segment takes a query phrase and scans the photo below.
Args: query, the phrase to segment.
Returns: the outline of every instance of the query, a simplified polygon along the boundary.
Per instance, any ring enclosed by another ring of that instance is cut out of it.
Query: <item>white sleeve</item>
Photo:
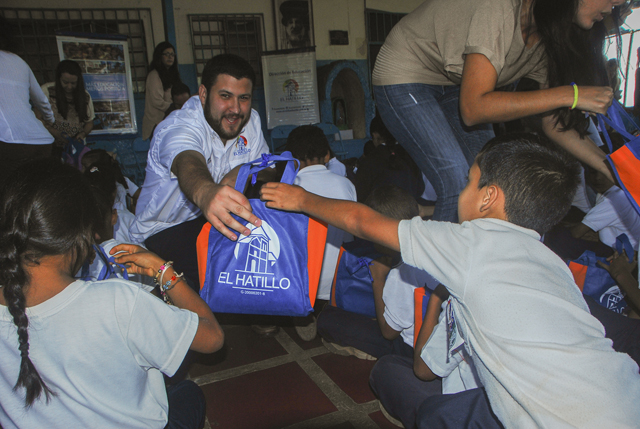
[[[168,376],[172,376],[179,367],[191,345],[197,331],[199,322],[198,316],[193,312],[168,305],[158,298],[143,290],[138,288],[134,303],[122,303],[121,308],[128,310],[129,314],[122,314],[126,311],[120,311],[118,315],[118,322],[121,330],[134,357],[140,366],[144,368],[156,368]]]
[[[470,246],[474,237],[473,227],[470,222],[465,222],[461,225],[448,222],[424,221],[419,216],[409,220],[404,220],[399,223],[398,233],[402,258],[404,262],[427,272],[440,283],[446,286],[452,295],[459,297],[463,294],[467,279],[470,254]]]
[[[616,217],[615,207],[614,207],[609,199],[605,197],[590,210],[583,218],[582,223],[596,232],[597,232],[610,225],[615,221]]]
[[[191,127],[176,127],[171,128],[163,135],[161,139],[154,139],[157,146],[155,149],[157,153],[159,165],[165,169],[165,173],[169,173],[172,179],[176,177],[171,171],[172,163],[177,155],[185,151],[194,151],[199,153],[204,156],[203,142],[205,141],[206,137]]]
[[[401,332],[414,326],[414,293],[415,287],[403,280],[400,268],[394,268],[388,275],[383,292],[383,299],[385,307],[384,312],[384,316],[385,320],[390,327],[396,331]]]
[[[29,85],[30,99],[34,107],[38,109],[42,113],[45,120],[49,123],[55,122],[55,118],[48,98],[43,91],[41,87],[38,83],[31,69],[27,67],[29,72]]]

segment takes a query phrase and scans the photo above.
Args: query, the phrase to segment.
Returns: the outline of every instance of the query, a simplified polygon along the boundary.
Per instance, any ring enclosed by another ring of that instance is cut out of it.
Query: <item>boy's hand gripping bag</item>
[[[327,225],[302,214],[269,209],[258,199],[249,199],[254,213],[263,223],[257,227],[236,216],[237,220],[251,230],[249,237],[241,235],[237,241],[230,241],[208,223],[203,228],[197,240],[197,249],[201,296],[214,312],[293,316],[305,316],[312,312],[315,301],[326,240]],[[269,154],[242,166],[239,171],[235,188],[242,193],[248,177],[255,183],[257,173],[279,161],[288,161],[281,182],[292,184],[298,172],[290,152],[283,152],[280,156]]]
[[[592,297],[602,306],[618,313],[622,313],[627,304],[622,293],[616,283],[607,270],[599,266],[596,262],[601,261],[606,263],[606,258],[596,256],[594,252],[590,251],[585,251],[578,259],[569,262],[569,267],[574,277],[576,283],[584,295]],[[633,259],[634,251],[626,234],[621,234],[616,241],[617,252],[622,253],[623,248],[630,257],[630,263]]]
[[[383,255],[376,251],[373,243],[357,238],[353,241],[345,244],[341,247],[336,267],[331,293],[331,305],[355,313],[361,314],[372,318],[376,318],[375,304],[372,285],[373,281],[370,269],[373,260]]]
[[[632,124],[638,129],[638,127],[633,119],[628,114],[623,107],[615,99],[607,112],[608,116],[598,114],[599,127],[604,136],[611,154],[606,157],[611,166],[617,181],[638,213],[640,213],[640,180],[638,180],[640,172],[640,136],[636,136],[628,132],[623,122],[623,117],[628,122]],[[619,133],[626,141],[625,145],[614,152],[611,140],[606,129],[605,123]]]

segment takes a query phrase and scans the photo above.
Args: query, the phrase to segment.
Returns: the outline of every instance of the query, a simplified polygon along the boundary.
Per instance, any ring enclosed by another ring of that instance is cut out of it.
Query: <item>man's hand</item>
[[[193,196],[194,202],[201,210],[206,218],[212,225],[217,230],[231,240],[237,240],[237,235],[230,231],[225,225],[232,229],[237,231],[246,236],[250,235],[250,230],[232,217],[230,213],[237,215],[255,226],[260,226],[261,222],[252,212],[251,206],[247,198],[232,187],[210,183],[200,188]]]
[[[271,208],[288,211],[302,212],[306,191],[299,186],[289,185],[277,182],[271,182],[263,185],[260,191],[261,199],[266,202],[266,207]]]

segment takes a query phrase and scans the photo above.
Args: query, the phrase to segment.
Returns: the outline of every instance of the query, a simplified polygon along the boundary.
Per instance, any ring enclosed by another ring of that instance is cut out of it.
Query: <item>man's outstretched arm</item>
[[[249,235],[250,230],[233,218],[230,213],[234,214],[259,227],[261,221],[253,214],[251,206],[247,198],[232,187],[215,183],[207,167],[205,159],[198,151],[185,151],[176,156],[172,164],[171,171],[177,177],[180,188],[187,198],[199,207],[208,221],[219,231],[229,239],[236,240],[238,236],[227,228],[228,227],[244,235]]]

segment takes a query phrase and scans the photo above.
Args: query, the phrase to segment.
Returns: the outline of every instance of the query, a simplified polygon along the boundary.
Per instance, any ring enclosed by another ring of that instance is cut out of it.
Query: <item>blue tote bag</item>
[[[267,208],[260,199],[249,199],[254,213],[263,222],[259,228],[238,217],[233,217],[251,230],[251,234],[231,242],[208,223],[203,228],[197,240],[198,263],[201,282],[201,296],[214,312],[293,316],[304,316],[313,311],[326,241],[327,225],[302,214],[287,212]],[[260,158],[240,167],[235,188],[242,193],[248,178],[255,184],[257,173],[279,161],[287,161],[281,183],[292,184],[297,174],[294,159],[288,151],[280,155],[266,154]]]

